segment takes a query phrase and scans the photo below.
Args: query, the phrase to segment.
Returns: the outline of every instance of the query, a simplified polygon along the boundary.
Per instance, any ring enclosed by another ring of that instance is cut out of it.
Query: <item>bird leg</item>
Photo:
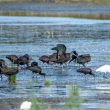
[[[84,63],[82,64],[85,68],[86,67]]]
[[[3,78],[2,75],[1,73],[1,75],[1,82]]]
[[[33,72],[32,71],[33,75],[32,78],[36,77],[35,76],[35,73]]]
[[[72,59],[69,61],[69,63],[74,60]]]

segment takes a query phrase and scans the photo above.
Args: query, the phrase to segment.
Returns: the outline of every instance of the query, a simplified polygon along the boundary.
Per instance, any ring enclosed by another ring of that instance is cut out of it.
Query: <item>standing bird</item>
[[[49,56],[45,55],[42,56],[38,59],[44,63],[47,63],[48,65],[49,61]]]
[[[104,73],[103,77],[106,78],[106,73],[110,73],[110,65],[104,65],[96,69],[96,72],[99,72]]]
[[[28,54],[26,54],[24,55],[19,57],[17,63],[19,65],[27,65],[27,68],[29,66],[30,58]]]
[[[15,84],[16,82],[16,75],[19,71],[17,66],[16,68],[14,67],[3,67],[5,66],[1,67],[0,68],[1,73],[8,77],[9,84],[10,83],[11,83]]]
[[[58,55],[58,59],[53,60],[53,62],[59,64],[63,64],[69,61],[70,59],[70,53],[66,53],[66,56],[62,55]]]
[[[1,70],[2,67],[6,67],[7,69],[7,65],[5,64],[5,60],[1,59],[0,60],[0,73],[1,79],[2,81],[2,76],[3,74]]]
[[[39,74],[44,76],[44,78],[46,74],[42,72],[42,71],[41,67],[39,67],[37,62],[32,62],[30,67],[29,65],[27,68],[28,69],[34,73],[39,73]]]
[[[6,58],[9,59],[12,63],[17,64],[18,62],[18,56],[14,55],[6,55]]]
[[[86,76],[88,74],[94,76],[95,78],[95,74],[93,74],[91,69],[86,67],[81,68],[77,69],[77,72],[84,73]]]
[[[5,60],[1,59],[0,60],[0,66],[6,65],[5,64]]]
[[[85,63],[90,62],[91,61],[91,57],[90,54],[88,54],[78,55],[77,52],[73,51],[72,54],[73,52],[73,56],[71,53],[71,60],[68,62],[75,61],[75,63],[82,64],[85,68]]]
[[[57,51],[57,55],[56,57],[58,60],[58,55],[64,55],[66,58],[66,46],[63,44],[57,44],[55,48],[54,46],[51,50],[56,50]]]
[[[0,67],[1,71],[4,75],[9,76],[17,74],[19,71],[18,72],[18,67]]]

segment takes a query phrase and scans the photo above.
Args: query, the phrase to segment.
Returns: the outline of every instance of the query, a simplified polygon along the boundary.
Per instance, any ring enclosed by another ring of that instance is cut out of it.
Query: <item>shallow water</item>
[[[37,98],[45,99],[44,104],[46,103],[52,106],[52,109],[56,110],[64,110],[65,98],[69,96],[69,91],[72,85],[79,87],[78,88],[78,93],[75,97],[77,98],[76,101],[79,105],[77,106],[79,107],[73,106],[73,109],[89,110],[99,110],[101,107],[106,109],[110,108],[110,97],[109,99],[110,93],[110,75],[107,73],[107,79],[103,78],[103,73],[96,73],[95,71],[99,66],[110,63],[110,20],[102,20],[72,19],[68,18],[36,17],[8,17],[8,21],[6,17],[0,17],[0,58],[4,58],[9,66],[13,65],[5,58],[5,55],[13,54],[20,55],[27,53],[33,58],[33,61],[36,60],[42,68],[47,75],[45,79],[41,76],[38,75],[37,78],[32,79],[32,74],[29,70],[24,70],[20,71],[17,75],[17,85],[12,85],[8,84],[6,76],[4,76],[2,81],[0,81],[0,105],[5,106],[3,109],[8,107],[8,109],[13,110],[18,110],[21,102],[26,98],[39,97]],[[67,47],[67,52],[71,52],[73,50],[77,50],[78,54],[90,53],[93,59],[86,66],[90,67],[96,75],[95,78],[88,75],[86,76],[82,74],[77,73],[76,70],[79,66],[73,63],[66,65],[62,68],[61,66],[57,65],[47,65],[43,64],[37,59],[42,55],[46,54],[48,55],[54,52],[50,49],[54,46],[59,43],[64,43]],[[45,80],[50,80],[50,86],[46,88],[44,84]],[[79,103],[77,100],[78,99],[83,100]]]

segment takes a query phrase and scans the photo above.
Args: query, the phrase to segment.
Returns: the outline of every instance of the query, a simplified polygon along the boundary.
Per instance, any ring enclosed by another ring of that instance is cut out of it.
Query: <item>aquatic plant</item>
[[[14,75],[12,75],[8,77],[8,80],[10,84],[16,84],[16,74]],[[11,64],[12,67],[16,67],[16,64],[12,63]]]
[[[8,77],[8,80],[10,84],[16,84],[16,75],[12,75]]]
[[[44,85],[47,87],[51,86],[50,85],[50,81],[49,80],[45,80]]]
[[[82,99],[79,94],[79,87],[75,85],[73,85],[70,87],[69,94],[69,95],[67,99],[66,98],[65,107],[68,109],[74,109],[72,108],[80,109],[81,103],[82,103]]]
[[[32,105],[31,110],[44,110],[44,108],[42,104],[39,104],[39,100],[36,98],[32,98]]]

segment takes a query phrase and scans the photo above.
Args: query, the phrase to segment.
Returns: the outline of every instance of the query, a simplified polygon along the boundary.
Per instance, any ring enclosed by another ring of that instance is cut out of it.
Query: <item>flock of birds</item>
[[[91,61],[91,57],[90,54],[86,54],[78,55],[79,54],[75,51],[69,52],[71,53],[66,53],[67,48],[66,47],[64,44],[57,44],[56,46],[51,49],[51,50],[55,50],[56,52],[50,55],[44,55],[39,58],[40,61],[44,63],[51,64],[58,64],[62,65],[68,62],[69,62],[69,63],[73,61],[78,64],[81,65],[83,65],[83,67],[80,67],[78,70],[77,68],[77,72],[83,73],[85,74],[89,74],[95,76],[92,72],[93,71],[89,68],[85,66],[85,64]],[[31,71],[33,72],[31,73],[37,73],[44,76],[45,78],[46,74],[47,73],[42,72],[42,68],[37,64],[39,63],[35,61],[30,63],[31,59],[29,55],[27,54],[26,54],[22,56],[17,57],[19,56],[15,55],[6,55],[6,58],[10,60],[12,63],[17,65],[17,67],[8,67],[4,59],[0,59],[0,72],[1,78],[2,80],[2,75],[8,76],[9,78],[9,76],[17,74],[19,71],[19,66],[22,65],[26,65],[26,69],[30,70]]]

